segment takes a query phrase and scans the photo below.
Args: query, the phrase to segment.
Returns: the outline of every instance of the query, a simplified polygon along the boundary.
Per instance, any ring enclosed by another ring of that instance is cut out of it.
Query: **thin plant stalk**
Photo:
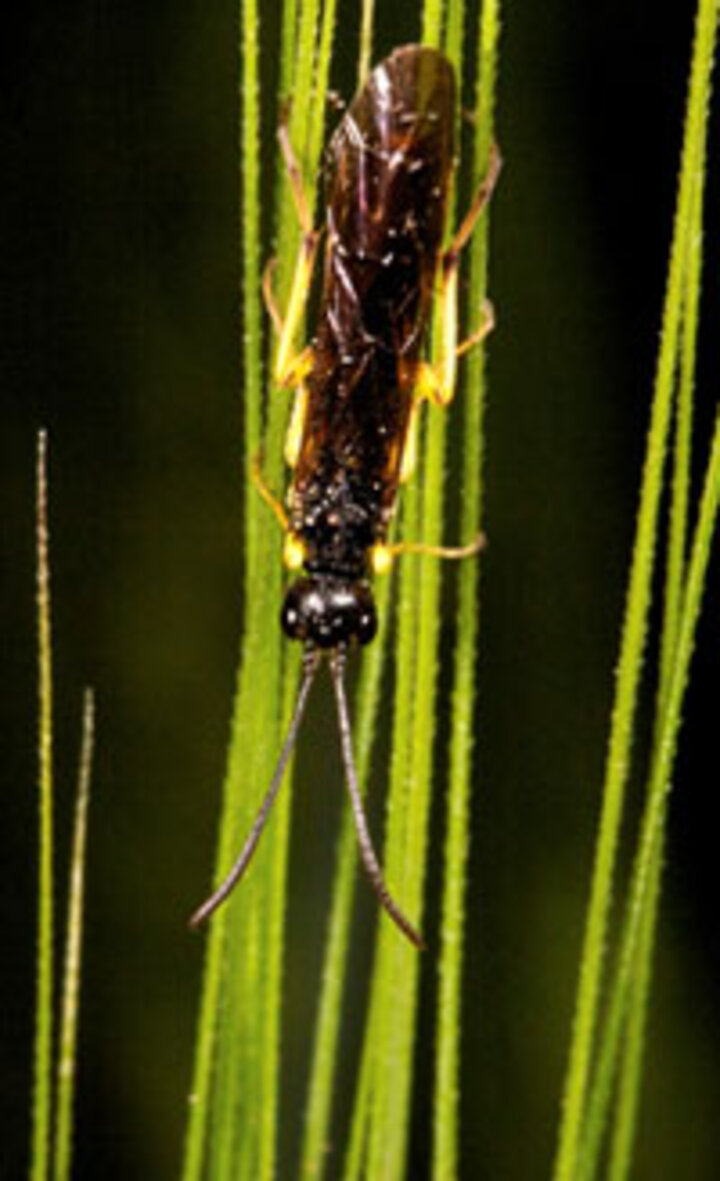
[[[199,1021],[195,1075],[185,1154],[183,1181],[198,1181],[201,1175],[268,1179],[276,1173],[278,1109],[280,995],[290,794],[287,784],[240,898],[232,900],[212,919]],[[247,528],[254,560],[246,566],[246,595],[242,655],[232,729],[216,874],[220,880],[253,819],[259,798],[270,777],[297,662],[285,655],[277,623],[281,587],[280,540],[263,504],[248,485],[247,512],[254,522]],[[259,425],[263,397],[260,288],[260,201],[258,11],[256,0],[245,0],[242,12],[242,143],[243,343],[244,398],[253,402],[245,420]],[[320,5],[314,0],[297,5],[286,0],[280,53],[282,86],[288,86],[289,63],[294,60],[293,101],[290,123],[293,142],[302,159],[310,135],[312,83],[316,65],[327,72],[333,22],[326,4],[322,35],[318,31]],[[263,446],[259,455],[255,429],[245,433],[245,473],[261,458],[264,479],[274,491],[282,486],[282,439],[287,412],[287,394],[268,397]],[[280,211],[277,223],[282,227],[276,296],[281,307],[289,277],[290,237],[298,238],[293,219]],[[283,186],[279,209],[290,210],[287,189]],[[324,93],[314,95],[324,106]]]
[[[665,595],[666,618],[661,653],[661,682],[657,718],[662,717],[662,705],[666,696],[680,624],[680,610],[684,582],[686,540],[688,528],[693,392],[701,280],[704,162],[696,178],[696,211],[693,218],[695,230],[691,235],[684,306],[680,384],[677,404],[675,456]],[[637,953],[634,964],[627,1022],[628,1032],[623,1050],[618,1091],[618,1102],[611,1157],[611,1168],[618,1178],[626,1174],[631,1155],[641,1077],[643,1052],[663,862],[665,815],[660,822],[660,833],[650,869],[646,903],[641,917]]]
[[[57,1102],[53,1156],[53,1181],[68,1181],[71,1171],[73,1112],[76,1071],[78,1016],[79,1012],[87,831],[87,823],[95,734],[95,708],[93,691],[88,688],[84,696],[78,782],[72,846],[63,982],[62,1010],[60,1024],[57,1076]]]
[[[33,1181],[44,1181],[48,1177],[52,1107],[53,980],[54,974],[53,821],[53,716],[51,605],[49,549],[47,457],[47,432],[38,432],[36,460],[36,588],[38,651],[38,700],[39,704],[38,749],[39,837],[38,876],[38,896],[34,1063],[30,1176]]]
[[[422,6],[422,30],[421,39],[422,43],[437,47],[441,44],[445,6],[445,0],[426,0]]]
[[[344,814],[338,851],[332,905],[328,926],[312,1058],[300,1173],[301,1178],[318,1180],[324,1175],[334,1084],[337,1071],[341,1010],[347,975],[347,961],[357,870],[357,852],[356,835],[348,805]],[[386,656],[391,579],[386,577],[376,589],[379,630],[371,648],[364,656],[358,685],[355,717],[357,778],[362,786],[367,781],[380,699],[381,679]]]
[[[462,977],[466,902],[466,877],[470,838],[470,805],[477,650],[479,627],[477,603],[480,572],[478,561],[465,562],[458,573],[459,595],[456,617],[456,643],[451,715],[450,766],[446,808],[445,867],[441,912],[437,1039],[433,1115],[433,1181],[445,1181],[458,1175],[458,1120]],[[484,396],[483,352],[478,348],[468,356],[463,404],[463,445],[461,537],[477,536],[482,518],[482,479]],[[480,17],[476,113],[478,117],[474,167],[475,176],[483,175],[488,165],[492,140],[500,19],[499,0],[485,0]],[[487,281],[487,218],[475,231],[471,247],[469,291],[473,313],[481,304]]]
[[[413,699],[416,688],[417,586],[417,559],[407,558],[400,567],[395,654],[396,678],[384,853],[385,874],[391,888],[402,900],[411,920],[417,924],[418,916],[405,900],[403,873],[410,782],[411,752],[409,738],[412,732]],[[383,916],[379,916],[374,963],[364,1049],[370,1061],[368,1149],[367,1176],[393,1178],[389,1163],[390,1141],[386,1138],[391,1082],[390,1067],[396,1042],[395,1020],[406,998],[401,982],[401,959],[408,972],[412,969],[407,957],[417,955]],[[402,510],[404,527],[409,535],[416,536],[419,517],[419,495],[416,482],[405,490]]]
[[[264,847],[246,887],[245,906],[233,909],[228,949],[233,975],[228,976],[224,1006],[229,1036],[223,1037],[219,1053],[227,1062],[224,1072],[226,1084],[217,1094],[219,1141],[228,1141],[227,1157],[240,1163],[240,1176],[263,1179],[274,1176],[276,1168],[278,1110],[280,986],[283,955],[284,889],[278,890],[285,878],[291,785],[286,781],[276,812],[264,838]],[[281,730],[282,703],[286,702],[296,664],[286,659],[277,622],[278,606],[268,609],[268,603],[280,603],[281,571],[276,533],[265,514],[263,560],[254,574],[253,603],[249,604],[243,669],[247,671],[246,694],[242,694],[238,721],[240,740],[232,745],[231,780],[240,787],[252,784],[252,805],[238,810],[244,832],[249,826],[260,795],[271,774]],[[285,394],[270,398],[263,456],[266,477],[273,487],[278,487],[282,465],[280,451],[288,398]],[[307,127],[312,74],[297,63],[293,115],[298,127]],[[318,5],[313,2],[300,6],[301,43],[315,42]],[[254,296],[260,291],[260,274],[255,275]],[[280,272],[280,299],[284,289],[284,275]],[[262,734],[266,742],[257,743],[256,735]],[[238,1119],[243,1133],[238,1135]]]
[[[432,756],[435,722],[440,574],[437,564],[426,562],[420,580],[416,571],[408,571],[406,597],[400,599],[400,625],[396,661],[397,674],[386,852],[387,873],[396,864],[404,900],[413,916],[422,916],[432,777]],[[380,932],[367,1039],[373,1038],[374,1050],[366,1050],[364,1061],[372,1058],[369,1137],[367,1174],[392,1178],[402,1176],[406,1157],[419,970],[419,960],[386,931]],[[403,511],[406,537],[417,527],[423,540],[432,544],[441,538],[443,511],[443,476],[446,422],[441,414],[430,415],[426,423],[422,486],[413,485],[404,492]],[[455,42],[446,46],[460,73],[460,35],[463,27],[462,4],[449,13],[446,28],[457,35]],[[425,9],[424,40],[437,35],[442,25],[442,8],[433,4]],[[403,616],[411,622],[403,634]]]
[[[358,73],[357,77],[358,89],[362,86],[368,74],[372,57],[372,40],[374,20],[375,0],[362,0],[362,5],[360,39],[360,51],[358,61]]]
[[[628,988],[629,994],[626,1019],[626,1031],[622,1048],[622,1058],[616,1100],[617,1109],[614,1122],[609,1177],[623,1176],[629,1163],[635,1131],[646,1022],[652,974],[652,961],[660,896],[664,843],[664,833],[660,832],[652,854],[652,862],[648,876],[647,892],[639,922],[636,951]],[[664,828],[664,816],[659,825]]]
[[[592,1084],[583,1149],[584,1177],[594,1176],[610,1100],[617,1053],[623,1051],[614,1137],[626,1139],[631,1133],[638,1093],[651,972],[650,968],[660,891],[664,838],[664,816],[650,871],[646,905],[640,921],[637,952],[629,982],[628,1012],[623,1017],[625,998],[616,995],[626,979],[617,972],[612,983],[608,1012],[599,1041],[600,1050]],[[685,279],[679,385],[675,417],[672,492],[669,522],[667,563],[664,593],[660,669],[653,750],[657,749],[661,736],[661,726],[679,628],[686,567],[686,543],[688,528],[691,445],[691,432],[702,255],[702,215],[705,168],[704,144],[700,162],[696,170],[692,222],[688,238],[688,261]],[[623,1019],[628,1027],[623,1045],[620,1040]]]
[[[577,1172],[592,1052],[596,1028],[609,909],[637,701],[638,686],[645,644],[656,543],[658,515],[672,402],[673,378],[677,360],[688,230],[692,218],[693,174],[703,136],[716,18],[716,0],[700,0],[676,215],[670,261],[657,372],[624,621],[609,742],[602,807],[579,978],[574,1022],[565,1084],[555,1172],[556,1181],[572,1181]]]
[[[613,1138],[613,1176],[623,1177],[628,1170],[634,1125],[642,1046],[641,1041],[647,1006],[652,931],[657,912],[666,796],[669,790],[683,700],[720,492],[720,417],[715,428],[698,523],[694,536],[688,577],[683,590],[675,650],[659,715],[646,804],[632,878],[616,971],[613,980],[589,1102],[580,1168],[583,1181],[589,1181],[595,1175],[617,1059],[625,1022],[627,1076],[621,1076]]]
[[[325,0],[320,27],[313,91],[314,100],[309,111],[309,131],[307,157],[311,182],[313,181],[320,164],[326,124],[327,100],[326,101],[336,24],[336,0]]]
[[[270,1097],[262,1106],[260,1177],[272,1178],[276,1172],[277,1129],[279,1120],[278,1097],[282,1003],[282,970],[284,959],[284,929],[291,806],[292,796],[287,790],[279,805],[275,819],[275,854],[266,902],[268,949],[266,958],[267,970],[262,988],[264,1011],[264,1047],[261,1066],[264,1078],[263,1093]],[[335,29],[336,0],[325,0],[321,13],[311,5],[307,6],[314,22],[316,51],[314,73],[308,80],[308,92],[301,94],[300,109],[308,129],[306,140],[306,162],[309,176],[314,177],[321,154],[325,116],[325,102]],[[300,654],[295,650],[282,653],[284,667],[282,688],[284,726],[289,720],[296,692]]]
[[[359,1181],[366,1157],[369,1128],[373,1061],[373,1043],[372,1032],[376,1018],[377,998],[371,995],[370,1005],[366,1019],[365,1035],[357,1078],[350,1130],[342,1175],[343,1181]]]
[[[683,317],[682,346],[677,407],[672,501],[671,505],[659,685],[653,750],[657,750],[662,740],[662,722],[680,626],[685,576],[685,551],[688,526],[691,442],[691,432],[702,257],[702,218],[706,142],[702,143],[700,161],[695,171],[695,195],[692,227],[689,236]],[[651,975],[651,958],[654,945],[663,857],[665,814],[664,809],[648,875],[647,899],[639,920],[638,949],[629,972],[626,1026],[611,1153],[611,1169],[620,1177],[628,1170],[640,1083],[643,1046]],[[594,1088],[588,1123],[587,1152],[591,1163],[596,1158],[609,1092],[620,1031],[608,1020],[607,1048],[602,1040],[601,1066],[609,1059],[605,1072],[598,1070],[599,1085]],[[625,977],[619,970],[614,981],[609,1008],[610,1016],[622,1008],[622,997],[616,999],[616,993],[622,990]]]
[[[671,783],[682,709],[709,558],[720,501],[720,413],[716,421],[683,595],[678,634],[651,771],[647,803],[644,812],[627,905],[627,912],[618,961],[617,982],[613,991],[608,1019],[607,1043],[619,1037],[624,1002],[630,982],[648,900],[654,887],[652,872],[660,841],[667,796]],[[634,1124],[619,1110],[616,1121],[609,1175],[613,1181],[620,1181],[628,1174]],[[633,1116],[636,1106],[633,1093],[629,1098]]]
[[[436,728],[441,569],[438,560],[420,559],[415,583],[417,626],[412,641],[414,652],[413,682],[415,686],[411,720],[400,741],[409,742],[403,829],[400,835],[402,896],[412,915],[422,923],[429,832],[428,826],[433,784],[433,753]],[[385,1004],[379,1006],[386,1014],[387,1031],[383,1059],[378,1059],[378,1088],[381,1099],[375,1111],[383,1110],[383,1120],[374,1119],[375,1138],[371,1137],[370,1174],[374,1175],[373,1143],[388,1177],[401,1177],[404,1173],[409,1123],[417,1007],[421,960],[386,934],[386,959]],[[444,473],[448,414],[431,408],[425,420],[424,443],[420,465],[421,478],[416,481],[419,494],[420,512],[417,536],[431,546],[441,543],[444,512]],[[463,3],[453,3],[447,15],[446,31],[455,30],[456,41],[442,45],[455,67],[458,80],[462,77],[461,40]],[[432,332],[432,351],[437,356],[443,328],[435,315]],[[409,657],[398,654],[398,664]],[[427,22],[434,31],[436,19]]]
[[[257,45],[259,38],[259,19],[256,0],[243,0],[240,19],[241,47],[242,106],[240,127],[243,167],[241,184],[243,253],[242,272],[244,299],[243,369],[245,377],[245,470],[247,478],[245,524],[249,558],[246,570],[246,599],[248,615],[256,599],[252,573],[262,566],[262,534],[257,507],[251,496],[250,471],[259,450],[261,399],[260,311],[256,279],[260,269],[256,243],[260,240],[259,177],[259,90]],[[198,1181],[202,1171],[210,1109],[213,1050],[221,985],[226,916],[221,912],[213,923],[208,936],[196,1039],[194,1072],[189,1107],[183,1166],[183,1181]],[[221,875],[231,858],[235,833],[231,818],[235,803],[229,776],[225,787],[217,859],[217,877]],[[241,674],[238,681],[237,712],[241,712],[245,698]]]
[[[256,0],[242,0],[241,33],[242,87],[241,97],[242,113],[239,126],[240,196],[242,245],[241,276],[243,326],[242,355],[244,382],[243,407],[244,411],[246,594],[250,592],[250,582],[258,560],[258,537],[261,521],[254,502],[252,467],[261,450],[262,366],[262,311],[260,293],[256,286],[261,267],[260,252],[260,156],[259,139],[260,117],[259,72],[259,14]]]

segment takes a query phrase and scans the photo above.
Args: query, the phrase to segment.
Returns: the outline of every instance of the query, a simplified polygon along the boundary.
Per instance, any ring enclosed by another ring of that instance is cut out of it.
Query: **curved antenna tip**
[[[214,913],[230,894],[243,876],[251,860],[284,777],[285,770],[295,745],[310,691],[318,665],[318,657],[314,650],[307,650],[305,656],[303,674],[294,711],[270,786],[265,795],[241,852],[226,877],[219,886],[189,918],[189,927],[196,930]]]
[[[333,654],[330,665],[336,699],[343,760],[361,857],[368,878],[383,908],[399,929],[417,950],[427,950],[422,936],[408,919],[392,897],[385,882],[381,868],[373,846],[359,788],[353,754],[351,730],[344,684],[345,648],[337,648]]]

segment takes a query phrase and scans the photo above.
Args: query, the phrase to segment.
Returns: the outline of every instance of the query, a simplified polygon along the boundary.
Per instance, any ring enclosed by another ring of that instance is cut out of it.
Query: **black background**
[[[3,41],[0,320],[2,391],[2,821],[0,1095],[3,1131],[0,1175],[15,1179],[26,1172],[32,1026],[36,823],[33,500],[35,434],[49,428],[56,705],[59,868],[66,863],[83,685],[92,683],[98,695],[98,747],[91,820],[75,1176],[112,1178],[177,1176],[203,943],[187,934],[184,918],[208,886],[238,646],[242,563],[237,180],[237,32],[234,6],[154,4],[135,15],[122,6],[38,3],[22,6]],[[658,339],[692,31],[692,5],[646,7],[635,0],[590,8],[552,1],[508,10],[502,40],[497,128],[507,166],[493,204],[491,291],[500,322],[490,345],[486,520],[490,541],[484,566],[479,785],[474,815],[465,1029],[463,1178],[533,1178],[549,1175],[566,1053],[635,507]],[[714,561],[700,633],[673,797],[636,1176],[650,1178],[717,1177],[718,1050],[714,800],[720,582]],[[283,1176],[292,1176],[341,794],[339,770],[322,690],[311,708],[300,752],[301,777],[292,854],[286,1050],[283,1065]],[[697,473],[702,471],[718,384],[717,117],[707,204],[708,245],[696,425]],[[433,967],[425,965],[413,1179],[424,1175]],[[332,84],[353,91],[356,14],[345,5]],[[419,35],[415,22],[380,13],[376,57]],[[369,947],[375,903],[360,889],[358,972]],[[273,80],[277,13],[263,15],[262,51],[266,80]],[[642,785],[642,748],[631,784],[637,799]],[[276,113],[266,108],[268,152]],[[348,1007],[361,1020],[359,987]]]

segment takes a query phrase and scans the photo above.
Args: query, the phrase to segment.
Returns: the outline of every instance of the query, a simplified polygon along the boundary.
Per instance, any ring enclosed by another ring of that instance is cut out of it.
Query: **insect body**
[[[371,572],[374,547],[384,543],[397,492],[414,399],[420,347],[429,312],[444,225],[452,156],[455,80],[448,60],[432,50],[413,47],[396,53],[374,71],[341,122],[331,144],[327,195],[327,245],[322,303],[313,351],[313,363],[300,394],[303,421],[290,493],[290,530],[300,542],[307,577],[290,590],[282,619],[287,633],[325,648],[355,637],[365,643],[375,632],[375,616],[367,576]]]
[[[285,564],[303,573],[289,586],[281,613],[285,634],[304,643],[306,655],[296,709],[274,778],[242,854],[229,876],[192,919],[198,923],[220,904],[245,870],[281,782],[322,652],[327,650],[335,690],[346,775],[364,864],[383,905],[406,935],[420,947],[421,938],[390,897],[370,840],[356,778],[344,686],[345,657],[349,644],[371,641],[378,625],[369,576],[387,567],[395,553],[411,548],[454,558],[478,551],[477,543],[455,549],[388,545],[387,536],[399,485],[413,469],[417,407],[425,397],[443,405],[452,399],[457,356],[483,337],[493,322],[488,308],[477,332],[457,346],[457,277],[459,253],[493,188],[500,161],[494,152],[489,173],[447,252],[441,250],[453,164],[455,85],[451,63],[437,50],[413,45],[400,48],[374,69],[345,114],[330,143],[326,188],[326,245],[321,303],[314,342],[299,355],[292,354],[292,340],[309,288],[319,236],[312,226],[298,168],[284,127],[279,130],[304,238],[285,323],[274,306],[267,273],[265,294],[280,337],[277,365],[278,382],[297,390],[285,455],[293,471],[286,511],[264,486],[260,488],[286,530]],[[442,350],[432,364],[420,356],[439,271],[441,275]]]

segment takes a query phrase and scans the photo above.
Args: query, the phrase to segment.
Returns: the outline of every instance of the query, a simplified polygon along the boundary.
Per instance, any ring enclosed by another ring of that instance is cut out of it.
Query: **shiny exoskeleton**
[[[312,351],[312,366],[304,381],[306,399],[301,437],[289,497],[289,528],[302,545],[304,574],[288,591],[282,621],[287,635],[327,648],[355,639],[365,644],[376,632],[375,608],[368,580],[374,547],[384,543],[396,499],[416,383],[420,351],[428,319],[439,261],[453,161],[455,86],[452,66],[442,54],[428,47],[408,46],[397,50],[374,70],[346,112],[331,141],[326,186],[326,245],[322,299]]]
[[[281,336],[275,372],[279,384],[297,391],[285,452],[293,471],[287,512],[255,472],[259,489],[286,532],[285,562],[302,573],[288,589],[281,616],[285,633],[305,644],[304,669],[295,709],[273,778],[239,856],[226,878],[193,916],[194,925],[203,921],[224,901],[247,869],[282,781],[323,651],[327,653],[337,706],[341,749],[362,862],[383,907],[412,944],[423,947],[422,937],[389,894],[370,836],[355,768],[344,678],[346,654],[352,642],[369,643],[378,622],[368,575],[388,566],[392,554],[414,550],[454,559],[477,553],[480,539],[456,548],[405,542],[389,545],[386,539],[399,485],[412,468],[417,405],[427,397],[444,406],[453,396],[456,358],[482,339],[493,323],[488,304],[481,324],[462,344],[457,342],[457,280],[459,255],[492,191],[501,163],[494,149],[487,174],[448,250],[441,250],[452,167],[456,88],[451,63],[435,49],[413,45],[400,48],[375,68],[342,119],[329,145],[326,184],[326,244],[321,303],[313,343],[295,356],[291,344],[308,295],[319,234],[313,227],[298,166],[284,126],[278,131],[304,236],[285,321],[274,304],[267,269],[264,284],[268,309]],[[441,349],[432,363],[421,360],[421,350],[440,269]]]

